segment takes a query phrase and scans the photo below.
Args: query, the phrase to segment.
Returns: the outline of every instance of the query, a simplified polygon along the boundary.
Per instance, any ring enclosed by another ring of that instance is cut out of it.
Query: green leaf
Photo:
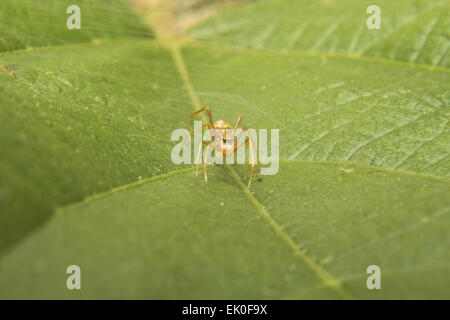
[[[265,0],[246,7],[241,10],[232,10],[192,29],[189,34],[195,38],[207,43],[284,52],[296,51],[335,54],[341,53],[354,56],[368,56],[435,66],[448,66],[449,62],[448,50],[450,31],[450,20],[448,16],[450,5],[448,1],[442,0],[425,1],[421,0],[371,1],[366,0],[358,1],[345,0],[341,1],[322,1],[320,5],[311,0],[288,0],[276,2],[272,0]],[[381,29],[371,30],[366,27],[366,20],[370,15],[365,12],[370,5],[380,6]]]
[[[121,0],[78,0],[74,2],[59,0],[21,0],[20,4],[12,0],[3,0],[0,6],[0,52],[47,46],[52,46],[83,42],[106,38],[133,37],[140,37],[145,38],[152,37],[152,33],[144,25],[124,4]],[[66,27],[66,20],[72,15],[66,11],[71,5],[77,5],[80,9],[81,30],[71,30]]]
[[[253,128],[280,128],[280,159],[293,159],[329,161],[345,161],[445,177],[449,175],[449,144],[450,132],[447,127],[450,110],[448,106],[449,96],[447,86],[449,75],[448,70],[430,70],[390,62],[382,63],[351,57],[322,56],[317,54],[287,53],[283,54],[205,46],[201,44],[185,49],[185,54],[193,85],[202,102],[221,111],[218,117],[233,119],[240,113],[244,114],[245,124]]]
[[[99,43],[7,54],[0,58],[1,63],[7,65],[16,64],[15,78],[3,72],[0,76],[1,86],[0,102],[2,109],[0,117],[4,125],[0,129],[0,144],[8,151],[2,158],[2,183],[4,191],[4,208],[0,217],[0,243],[4,244],[15,239],[50,213],[55,206],[78,201],[88,195],[97,193],[125,183],[176,169],[170,158],[171,147],[170,140],[171,131],[186,124],[185,118],[191,110],[187,96],[182,90],[183,85],[168,52],[152,42],[123,40],[105,40]]]
[[[366,2],[324,2],[267,0],[228,10],[191,29],[189,42],[176,39],[136,39],[133,27],[137,19],[127,12],[114,34],[64,36],[53,30],[43,29],[36,38],[25,26],[18,28],[8,53],[0,54],[0,145],[3,151],[0,163],[0,298],[235,298],[406,298],[449,298],[448,275],[450,256],[448,229],[450,212],[448,102],[448,18],[440,13],[449,5],[442,1],[411,1],[380,2],[383,30],[366,30]],[[255,179],[250,192],[241,180],[245,169],[242,165],[208,167],[208,183],[195,175],[193,166],[177,166],[170,160],[172,130],[188,126],[190,113],[204,105],[211,106],[213,118],[233,121],[242,113],[244,127],[280,129],[280,169],[278,174]],[[82,270],[82,290],[66,290],[66,267],[76,263]],[[381,290],[367,290],[367,266],[378,265],[381,269]],[[34,2],[23,6],[0,4],[1,15],[11,9],[37,13],[41,7]],[[123,9],[107,11],[97,22],[106,30]],[[100,16],[99,7],[89,7],[85,15]],[[53,16],[64,25],[64,13],[60,18],[58,9]],[[64,8],[65,2],[55,0],[55,8]],[[138,35],[151,35],[144,28]]]

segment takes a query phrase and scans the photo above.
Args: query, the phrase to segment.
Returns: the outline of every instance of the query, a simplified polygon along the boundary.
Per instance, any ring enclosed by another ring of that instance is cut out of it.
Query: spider
[[[203,141],[199,146],[196,159],[196,176],[198,176],[198,170],[200,154],[203,145],[206,145],[206,152],[204,158],[204,175],[206,183],[207,181],[207,161],[210,147],[212,148],[217,152],[221,152],[223,156],[230,155],[234,153],[241,148],[249,145],[250,151],[250,156],[251,160],[246,172],[246,174],[250,166],[251,170],[248,186],[250,189],[255,166],[254,151],[255,146],[253,140],[249,137],[246,138],[245,142],[238,146],[238,143],[244,131],[248,131],[248,127],[243,127],[236,141],[234,139],[234,135],[242,119],[242,115],[239,115],[234,127],[228,122],[224,120],[219,120],[213,121],[212,119],[211,112],[209,107],[204,107],[191,114],[191,128],[194,117],[204,111],[207,111],[210,123],[202,125],[201,129],[207,127],[210,133],[211,138],[211,142],[208,143]],[[231,134],[228,133],[233,129]],[[219,136],[219,140],[215,138]]]

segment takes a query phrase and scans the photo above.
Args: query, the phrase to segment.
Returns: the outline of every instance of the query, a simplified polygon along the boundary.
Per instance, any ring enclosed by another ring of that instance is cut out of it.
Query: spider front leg
[[[205,182],[207,182],[207,161],[209,152],[210,144],[207,144],[206,153],[204,159],[204,170]]]
[[[249,167],[247,168],[246,175],[247,175],[248,168],[251,167],[251,172],[248,184],[248,188],[250,188],[254,172],[255,163],[254,154],[254,147],[256,152],[256,149],[254,143],[251,137],[247,137],[244,143],[239,146],[235,146],[234,152],[235,152],[241,148],[246,146],[249,145],[250,161]],[[237,141],[239,141],[244,131],[248,131],[248,128],[244,127],[243,127],[237,139]]]
[[[249,145],[249,138],[247,138],[243,144],[238,147],[236,147],[234,151],[236,152],[236,151],[245,146]],[[249,169],[251,166],[251,164],[249,164],[246,169],[244,175],[244,177],[242,179],[244,182],[247,178]]]
[[[183,147],[184,145],[189,139],[189,142],[191,138],[194,133],[200,130],[203,130],[206,126],[210,131],[211,127],[209,124],[205,124],[203,125],[199,128],[192,130],[191,131],[188,136],[186,136],[185,140],[184,138]],[[197,161],[198,163],[198,160]]]
[[[195,176],[198,176],[198,168],[200,155],[202,148],[203,145],[205,145],[209,146],[209,144],[203,141],[202,142],[199,146],[199,147],[196,159],[196,171]]]

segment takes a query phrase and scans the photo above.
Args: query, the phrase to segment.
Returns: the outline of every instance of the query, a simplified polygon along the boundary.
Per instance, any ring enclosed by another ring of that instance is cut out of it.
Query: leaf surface
[[[31,36],[25,28],[17,31],[17,39],[36,39],[10,42],[10,52],[0,54],[0,85],[0,142],[3,152],[0,163],[0,298],[217,298],[283,298],[448,298],[449,242],[449,159],[447,43],[438,36],[448,34],[448,19],[440,13],[449,5],[441,1],[382,2],[383,31],[366,31],[366,3],[328,1],[314,7],[310,1],[280,1],[262,1],[229,10],[189,30],[192,38],[180,48],[178,42],[135,38],[135,17],[131,15],[109,36],[80,34],[80,38],[65,37],[43,30],[41,35],[49,34],[47,42]],[[240,113],[244,116],[243,125],[251,128],[280,129],[280,168],[278,174],[255,179],[250,193],[242,181],[244,166],[210,166],[208,183],[193,175],[194,167],[174,165],[170,159],[172,130],[188,126],[190,113],[204,105],[210,105],[214,118],[233,122]],[[82,269],[82,290],[67,290],[65,269],[73,263]],[[382,268],[382,290],[367,290],[367,267],[374,264]],[[415,21],[436,22],[420,42]],[[103,16],[105,29],[122,10],[112,11]],[[40,7],[34,2],[21,9],[39,13]],[[293,27],[298,20],[304,21],[306,34]],[[20,6],[2,5],[1,9],[19,10]],[[96,16],[98,8],[89,8],[87,15]],[[14,51],[31,45],[33,49]]]

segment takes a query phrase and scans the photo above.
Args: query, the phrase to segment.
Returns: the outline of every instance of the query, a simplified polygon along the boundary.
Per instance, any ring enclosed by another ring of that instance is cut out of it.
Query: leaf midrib
[[[0,57],[14,55],[22,54],[33,53],[37,51],[53,51],[74,48],[74,47],[91,46],[98,46],[108,42],[110,43],[122,40],[139,40],[143,41],[143,39],[139,39],[128,37],[120,37],[118,38],[105,38],[92,40],[88,41],[73,43],[69,43],[58,45],[53,45],[33,47],[8,51],[0,52]],[[155,39],[149,39],[145,41],[158,41]]]

